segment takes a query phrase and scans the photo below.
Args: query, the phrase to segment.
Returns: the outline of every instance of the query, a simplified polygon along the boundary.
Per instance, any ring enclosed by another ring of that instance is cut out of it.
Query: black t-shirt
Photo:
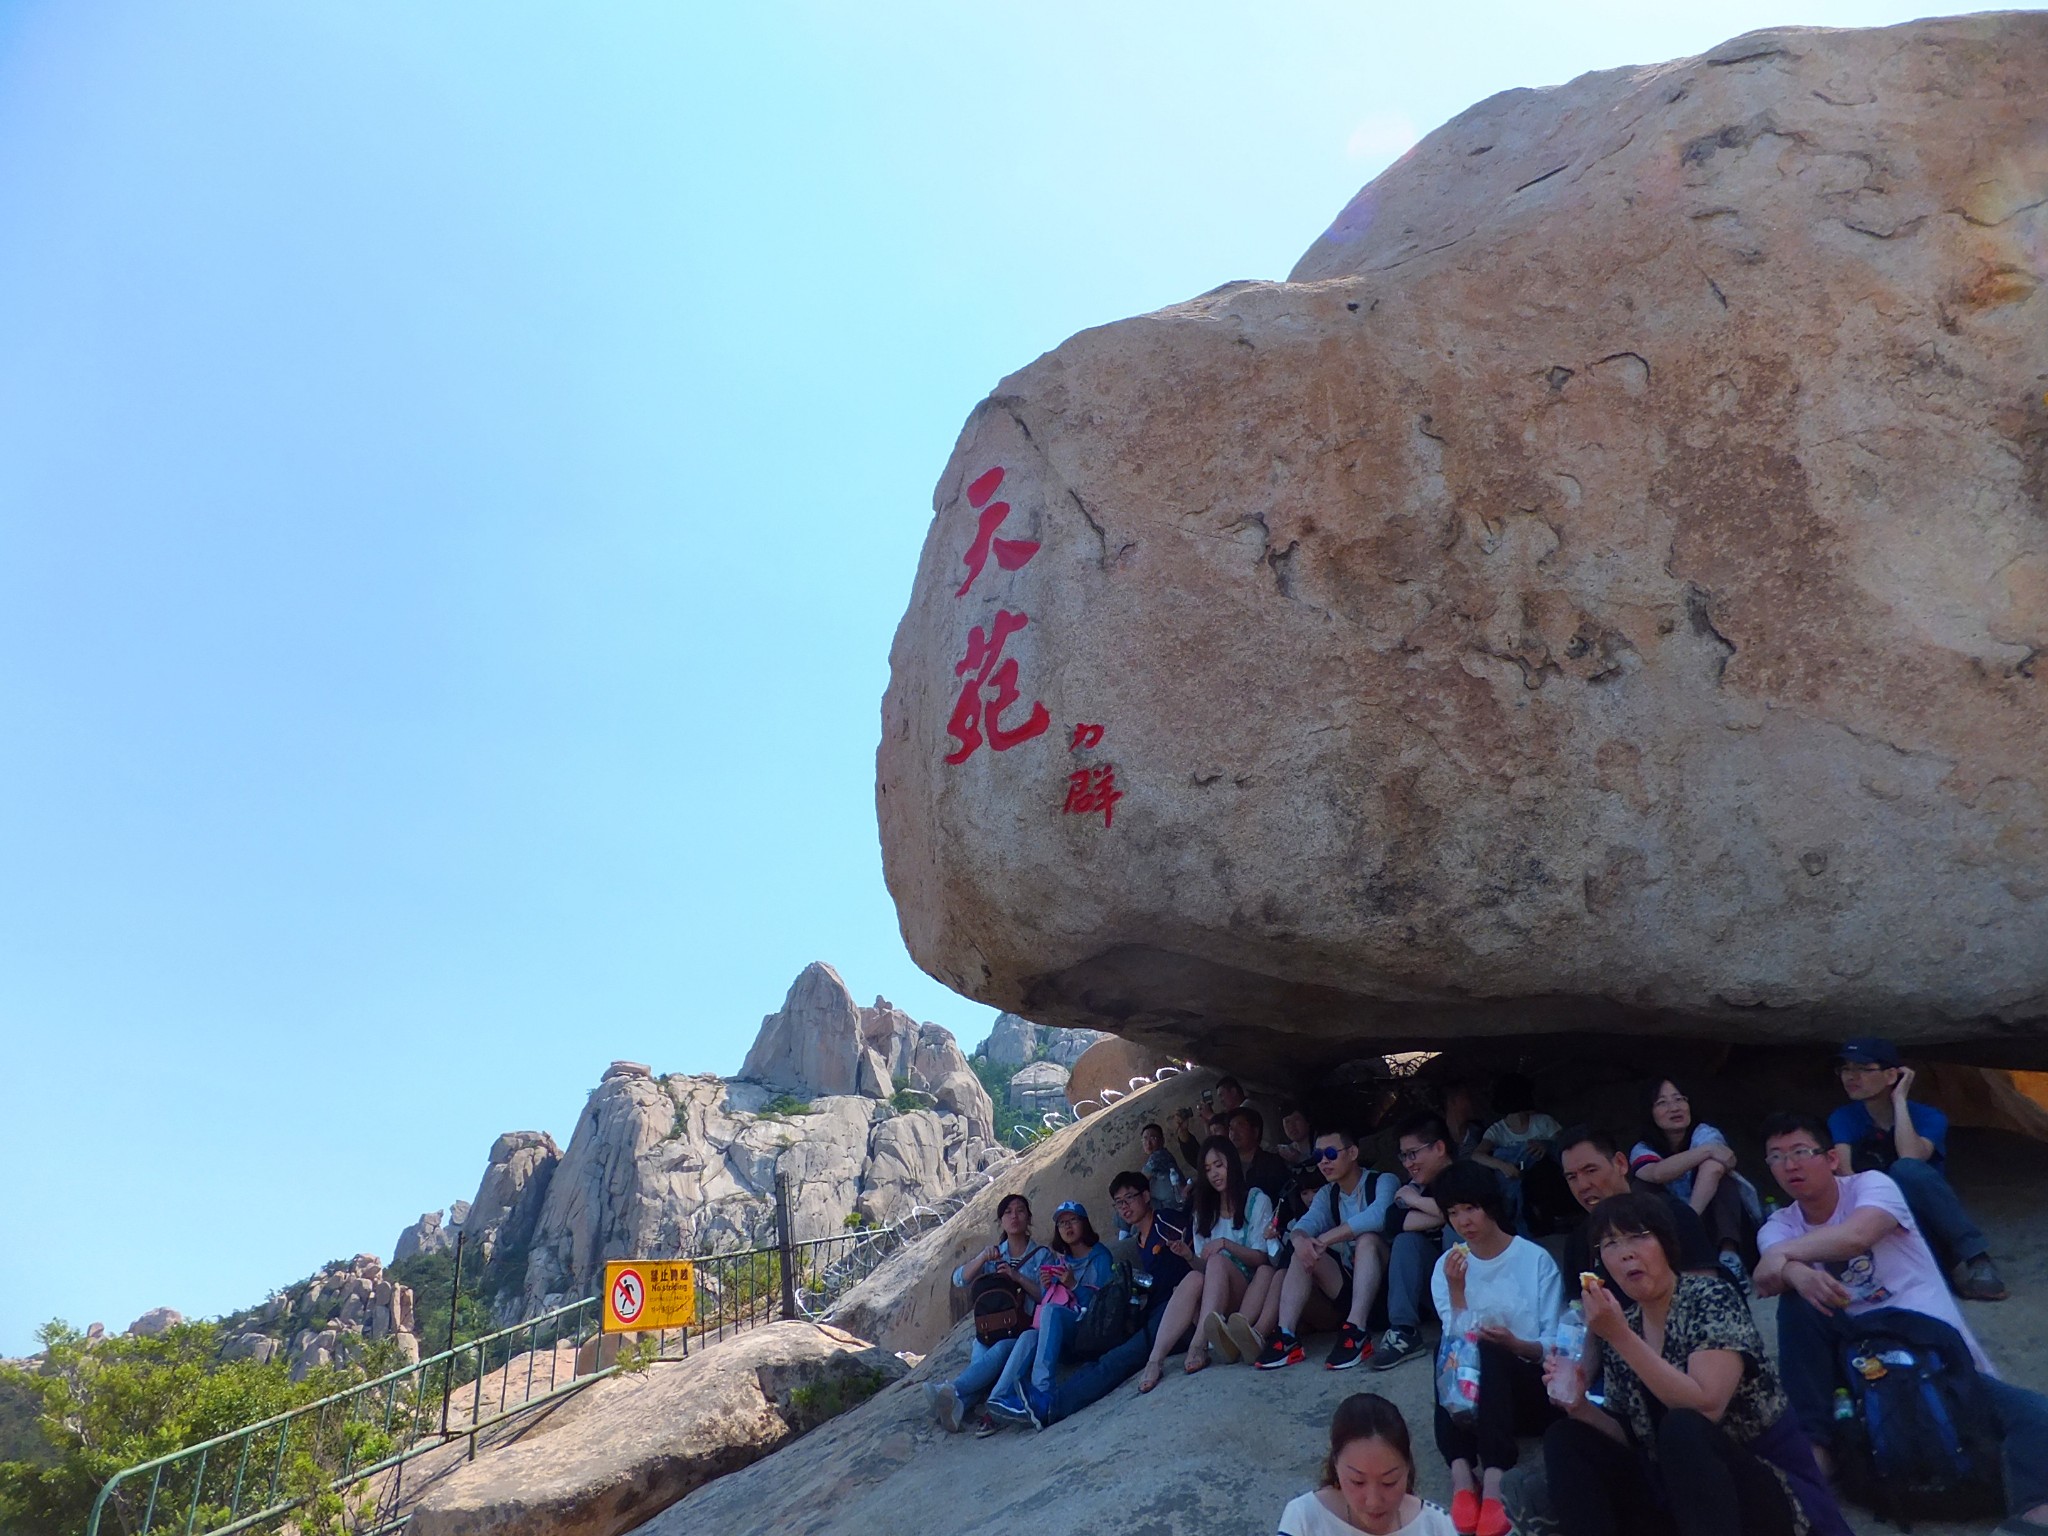
[[[1722,1274],[1715,1245],[1699,1215],[1689,1205],[1659,1185],[1631,1177],[1631,1192],[1661,1196],[1667,1201],[1678,1231],[1683,1271]],[[1581,1294],[1580,1275],[1584,1270],[1598,1273],[1612,1286],[1612,1281],[1594,1253],[1587,1237],[1593,1212],[1584,1219],[1567,1236],[1561,1268],[1565,1301],[1577,1300]]]
[[[1256,1152],[1245,1165],[1244,1171],[1248,1187],[1263,1190],[1274,1204],[1277,1212],[1283,1188],[1294,1174],[1278,1154],[1262,1148]]]
[[[1140,1267],[1152,1280],[1151,1291],[1153,1305],[1161,1305],[1191,1270],[1187,1262],[1167,1246],[1170,1240],[1187,1240],[1191,1224],[1188,1215],[1181,1208],[1155,1208],[1149,1235],[1137,1242]]]

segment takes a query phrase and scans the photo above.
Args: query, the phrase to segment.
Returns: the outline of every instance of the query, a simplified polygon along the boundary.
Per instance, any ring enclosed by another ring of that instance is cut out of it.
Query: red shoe
[[[1450,1509],[1451,1519],[1458,1536],[1475,1536],[1481,1511],[1481,1501],[1478,1490],[1459,1490],[1453,1494]]]
[[[1479,1506],[1475,1536],[1510,1536],[1512,1524],[1502,1502],[1496,1499],[1488,1498]]]

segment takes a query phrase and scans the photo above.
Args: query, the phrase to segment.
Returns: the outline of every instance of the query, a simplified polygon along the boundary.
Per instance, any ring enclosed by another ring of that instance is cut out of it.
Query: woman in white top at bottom
[[[1336,1409],[1330,1428],[1330,1450],[1319,1487],[1292,1500],[1282,1512],[1278,1536],[1349,1536],[1358,1531],[1374,1536],[1455,1536],[1454,1526],[1445,1510],[1418,1497],[1414,1491],[1415,1473],[1409,1430],[1401,1413],[1389,1400],[1376,1394],[1362,1393],[1347,1397]]]

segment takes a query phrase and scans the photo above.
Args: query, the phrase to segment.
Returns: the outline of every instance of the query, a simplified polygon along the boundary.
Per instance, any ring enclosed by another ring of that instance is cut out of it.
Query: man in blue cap
[[[1948,1122],[1941,1110],[1908,1099],[1915,1073],[1903,1065],[1895,1043],[1877,1036],[1848,1040],[1837,1054],[1839,1079],[1850,1102],[1834,1110],[1827,1122],[1842,1173],[1877,1170],[1888,1174],[1902,1191],[1916,1222],[1945,1268],[1953,1291],[1968,1300],[2002,1301],[2009,1294],[1989,1255],[1989,1245],[1944,1175]]]

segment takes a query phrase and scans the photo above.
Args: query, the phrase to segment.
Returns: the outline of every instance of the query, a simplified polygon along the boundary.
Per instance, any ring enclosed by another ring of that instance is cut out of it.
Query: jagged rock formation
[[[932,1024],[920,1024],[879,996],[871,1009],[857,1008],[843,981],[830,966],[816,961],[799,974],[779,1012],[767,1016],[739,1076],[800,1097],[857,1095],[887,1099],[899,1079],[911,1088],[932,1094],[941,1109],[966,1119],[970,1135],[986,1140],[994,1136],[994,1107],[950,1032]]]
[[[1105,1036],[1104,1032],[1090,1029],[1067,1029],[1038,1025],[1018,1014],[1005,1012],[998,1016],[989,1035],[975,1051],[976,1056],[998,1066],[1020,1066],[1037,1059],[1050,1060],[1070,1069],[1085,1050]]]
[[[522,1254],[529,1244],[562,1154],[551,1136],[541,1131],[506,1132],[494,1142],[475,1199],[470,1203],[463,1225],[466,1243],[478,1249],[489,1260],[496,1260],[501,1250]]]
[[[277,1293],[261,1306],[225,1319],[222,1358],[266,1361],[281,1357],[290,1362],[292,1380],[301,1380],[312,1371],[346,1358],[361,1342],[392,1338],[406,1362],[421,1358],[412,1288],[384,1277],[382,1264],[374,1255],[360,1254],[347,1264],[323,1269],[301,1284]]]
[[[887,876],[913,956],[963,994],[1059,1024],[1101,1020],[1182,1057],[1318,1069],[1359,1053],[1462,1036],[1591,1030],[1780,1042],[1878,1031],[2022,1066],[2048,1047],[2048,268],[2048,188],[2039,146],[2048,15],[2013,12],[1858,31],[1768,30],[1685,60],[1492,97],[1440,128],[1357,196],[1284,282],[1231,283],[1185,305],[1082,333],[1005,380],[970,418],[943,477],[885,700],[877,795]]]
[[[456,1245],[455,1233],[461,1229],[470,1208],[470,1202],[458,1200],[448,1209],[446,1226],[440,1210],[423,1213],[417,1222],[402,1230],[394,1246],[392,1262],[396,1264],[414,1256],[452,1250]]]
[[[782,1009],[765,1019],[741,1079],[655,1074],[645,1063],[613,1062],[591,1095],[564,1150],[539,1132],[500,1136],[463,1227],[466,1242],[486,1259],[482,1292],[507,1323],[591,1292],[607,1259],[714,1251],[771,1241],[776,1175],[788,1180],[794,1234],[801,1240],[837,1234],[852,1216],[886,1225],[961,1186],[1009,1154],[994,1142],[995,1108],[949,1032],[914,1020],[882,999],[860,1009],[832,967],[815,963],[798,976]]]
[[[145,1312],[128,1326],[126,1333],[132,1336],[156,1336],[185,1321],[183,1314],[169,1307],[158,1307]]]

